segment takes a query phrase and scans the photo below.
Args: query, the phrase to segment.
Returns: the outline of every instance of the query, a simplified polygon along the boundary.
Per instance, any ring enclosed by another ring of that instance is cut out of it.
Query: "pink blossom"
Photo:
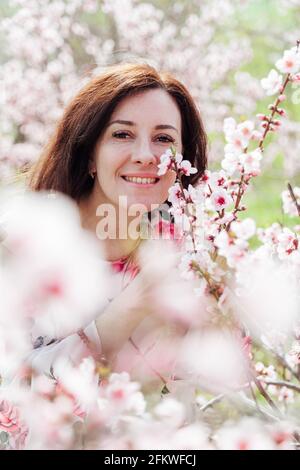
[[[68,358],[59,357],[52,366],[57,380],[57,390],[63,393],[71,399],[77,414],[90,409],[96,402],[99,393],[98,384],[99,377],[96,372],[96,365],[94,360],[91,356],[87,356],[76,366],[72,365]]]
[[[78,212],[72,202],[63,196],[34,193],[5,196],[2,207],[4,218],[3,223],[6,233],[5,243],[11,254],[11,260],[5,273],[8,284],[7,295],[11,290],[11,310],[14,318],[29,319],[34,322],[31,331],[34,338],[43,335],[59,338],[76,331],[87,324],[94,316],[97,303],[106,304],[105,285],[108,286],[108,275],[103,264],[97,262],[101,253],[100,247],[81,229]],[[18,283],[18,296],[14,291],[14,285]]]
[[[235,130],[237,125],[235,119],[231,117],[227,118],[225,118],[223,124],[223,131],[225,135],[226,138],[228,134],[229,135]]]
[[[8,433],[9,437],[9,445],[14,449],[21,449],[24,447],[26,438],[28,433],[28,429],[21,421],[19,409],[6,400],[1,399],[0,404],[0,430]]]
[[[278,243],[278,238],[281,233],[282,229],[278,223],[273,223],[271,226],[265,229],[258,229],[257,232],[258,237],[263,243],[267,244],[271,247],[272,247]]]
[[[225,450],[275,450],[276,446],[268,431],[261,422],[252,418],[244,418],[236,423],[226,423],[219,431],[216,436],[218,448]]]
[[[4,431],[8,431],[12,433],[17,432],[20,426],[19,421],[19,413],[16,407],[12,406],[10,403],[3,399],[0,403],[0,429]]]
[[[170,208],[170,214],[172,214],[174,218],[176,226],[177,225],[178,225],[180,233],[189,232],[191,227],[191,222],[189,216],[185,213],[185,209],[186,208],[177,206],[178,207],[173,206],[175,207]]]
[[[225,171],[221,170],[217,172],[212,172],[211,175],[209,183],[211,189],[217,189],[221,187],[225,188],[225,190],[228,186],[228,179],[226,174]]]
[[[248,218],[241,221],[236,221],[232,222],[231,226],[231,230],[234,232],[237,237],[246,240],[252,237],[255,233],[256,229],[256,225],[254,220],[250,218]]]
[[[291,79],[292,81],[292,82],[296,83],[300,83],[300,73],[299,73],[292,75]]]
[[[237,129],[242,134],[245,144],[248,144],[249,140],[251,139],[254,128],[254,124],[252,121],[248,120],[238,124]]]
[[[225,153],[239,153],[245,148],[246,148],[251,137],[254,127],[253,121],[245,121],[237,125],[237,124],[233,118],[224,119],[224,123],[223,127],[227,144],[225,147]]]
[[[174,185],[170,187],[168,191],[169,195],[168,200],[170,202],[176,207],[183,199],[182,191],[179,183],[175,183]],[[185,188],[184,190],[184,194],[187,196],[188,196],[188,192]]]
[[[170,425],[178,427],[183,425],[186,417],[186,413],[185,408],[182,402],[178,401],[171,397],[165,397],[154,409],[154,413],[162,422],[172,424]]]
[[[225,146],[224,150],[226,154],[228,153],[232,153],[236,154],[241,153],[246,146],[247,146],[247,142],[245,142],[245,139],[243,135],[240,131],[236,130],[226,136],[227,142],[228,142]]]
[[[136,382],[132,382],[127,372],[123,372],[119,373],[112,373],[109,378],[107,384],[103,384],[100,390],[100,397],[98,400],[98,405],[102,410],[105,406],[110,409],[105,411],[117,415],[121,413],[131,413],[141,415],[144,413],[146,404],[143,396],[140,390],[140,384]]]
[[[283,420],[278,423],[274,426],[275,425],[269,425],[268,428],[271,437],[275,443],[278,450],[293,450],[293,432],[294,432],[292,423]]]
[[[188,253],[182,256],[181,262],[179,266],[179,269],[183,278],[188,280],[189,279],[193,279],[196,277],[197,263],[196,256]]]
[[[158,164],[158,170],[159,168],[157,175],[160,176],[164,175],[168,170],[172,168],[173,164],[172,160],[172,156],[171,152],[166,153],[161,156],[160,159],[161,164]]]
[[[255,176],[259,174],[260,172],[260,161],[262,158],[262,153],[260,149],[257,149],[251,152],[241,154],[239,158],[240,162],[243,167],[246,174],[249,174]]]
[[[290,404],[294,402],[294,393],[292,389],[288,388],[285,386],[284,386],[280,388],[278,396],[278,400],[287,404]]]
[[[225,189],[221,188],[213,191],[213,193],[211,194],[209,202],[213,210],[220,211],[228,206],[233,202],[231,197]]]
[[[204,196],[205,198],[203,191],[200,187],[196,188],[189,184],[188,188],[188,192],[191,199],[193,203],[198,204],[202,204],[204,201]]]
[[[186,377],[194,378],[198,384],[213,392],[234,388],[243,383],[245,379],[245,369],[246,363],[245,358],[239,343],[231,332],[225,329],[223,330],[213,329],[204,332],[198,331],[189,331],[184,338],[181,349],[178,355],[178,361],[180,365],[179,371]],[[197,362],[194,358],[197,357]],[[219,360],[222,356],[222,361]]]
[[[211,175],[211,172],[209,170],[205,170],[203,174],[199,179],[196,184],[196,189],[198,186],[202,188],[204,185],[204,187],[209,183]]]
[[[300,67],[300,54],[297,48],[295,47],[289,50],[285,51],[284,50],[284,54],[282,58],[276,62],[276,66],[280,72],[285,73],[296,73],[299,71]]]
[[[190,161],[186,160],[184,160],[180,163],[179,167],[181,171],[185,176],[189,176],[192,174],[198,173],[197,172],[198,170],[191,165]]]
[[[227,224],[226,225],[232,222],[236,219],[236,217],[233,212],[227,211],[229,212],[225,212],[224,215],[216,220],[216,225],[219,226],[223,224]]]
[[[295,203],[291,196],[290,192],[286,190],[281,193],[281,194],[283,205],[283,212],[291,216],[298,216],[298,211]],[[300,187],[295,186],[293,189],[294,194],[299,205],[300,207]]]
[[[248,244],[245,240],[239,239],[234,239],[230,238],[227,232],[223,230],[216,237],[214,243],[219,249],[219,254],[225,257],[227,261],[229,267],[235,268],[239,265],[240,261],[244,259],[248,249]]]
[[[277,251],[280,259],[285,259],[295,251],[297,251],[299,247],[299,240],[295,233],[293,232],[289,229],[285,227],[284,227],[281,232],[278,236],[278,242]]]
[[[179,268],[181,275],[184,279],[192,279],[196,278],[196,273],[198,272],[199,267],[204,271],[211,274],[219,280],[223,272],[217,264],[213,262],[208,252],[203,249],[195,253],[187,253],[182,256]]]
[[[300,364],[300,341],[298,340],[299,341],[294,341],[294,342],[286,357],[288,362],[292,367],[296,366]]]
[[[251,140],[256,140],[260,141],[261,140],[263,135],[262,132],[258,131],[259,130],[254,130],[251,137],[253,139]]]
[[[177,152],[176,151],[175,157],[173,157],[178,166],[179,168],[180,166],[180,164],[184,161],[183,159],[183,155]],[[173,153],[172,154],[173,156]]]
[[[272,380],[276,380],[277,378],[277,373],[273,365],[267,366],[266,366],[261,362],[257,362],[255,365],[255,369],[259,375],[258,374],[258,378],[267,378]]]
[[[274,69],[272,69],[267,77],[261,80],[261,84],[263,89],[265,90],[267,95],[269,96],[278,93],[282,85],[283,77]]]
[[[223,168],[228,175],[231,176],[237,171],[240,169],[240,163],[239,154],[233,153],[227,153],[221,163],[222,168]]]

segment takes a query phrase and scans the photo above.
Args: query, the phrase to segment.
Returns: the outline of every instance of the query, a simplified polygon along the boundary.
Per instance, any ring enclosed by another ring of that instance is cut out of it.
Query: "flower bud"
[[[293,75],[292,74],[291,81],[295,83],[300,83],[300,73],[298,73]]]
[[[278,114],[285,117],[287,116],[287,112],[283,109],[282,108],[278,108],[277,113],[278,111]]]
[[[264,114],[259,113],[256,115],[259,120],[263,121],[267,121],[268,119],[268,117]]]

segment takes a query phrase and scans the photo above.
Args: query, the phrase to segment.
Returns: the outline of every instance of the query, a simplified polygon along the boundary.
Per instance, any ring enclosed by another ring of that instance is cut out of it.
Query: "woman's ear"
[[[96,171],[96,167],[94,161],[94,159],[91,159],[89,162],[88,169],[89,175],[93,178],[95,177]]]

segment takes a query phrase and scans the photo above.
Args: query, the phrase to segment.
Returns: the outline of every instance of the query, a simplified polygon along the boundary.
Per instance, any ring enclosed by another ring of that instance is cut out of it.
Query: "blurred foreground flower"
[[[16,194],[3,192],[1,196],[0,207],[1,230],[3,241],[1,246],[3,262],[1,268],[1,321],[5,328],[5,337],[1,337],[1,348],[6,357],[2,363],[1,376],[6,369],[17,367],[18,363],[13,361],[10,365],[14,352],[9,345],[14,344],[17,337],[20,350],[20,358],[32,347],[29,335],[33,344],[38,346],[39,338],[46,337],[48,341],[60,339],[85,327],[106,304],[109,285],[108,276],[101,260],[102,252],[90,234],[81,229],[79,215],[73,203],[62,195],[35,194],[27,193]]]

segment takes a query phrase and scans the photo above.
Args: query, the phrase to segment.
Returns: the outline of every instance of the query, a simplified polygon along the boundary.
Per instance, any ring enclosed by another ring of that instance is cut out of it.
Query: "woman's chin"
[[[159,199],[155,200],[156,199],[140,196],[135,197],[123,195],[119,200],[119,207],[127,210],[132,215],[145,213],[153,210],[158,207],[161,203]]]

